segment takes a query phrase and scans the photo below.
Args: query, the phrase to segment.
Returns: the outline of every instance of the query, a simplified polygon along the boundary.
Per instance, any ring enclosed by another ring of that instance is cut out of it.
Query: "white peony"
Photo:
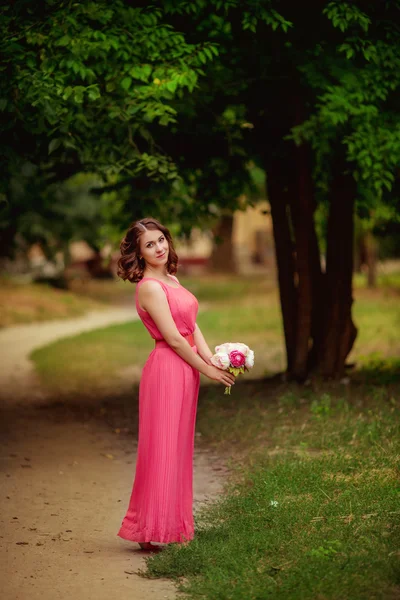
[[[254,351],[253,351],[249,349],[247,354],[245,364],[246,368],[251,369],[254,365]]]
[[[229,352],[233,349],[234,345],[231,343],[224,343],[215,347],[215,353],[223,352],[229,354]]]
[[[235,350],[237,350],[246,356],[247,356],[250,351],[250,349],[246,344],[242,343],[234,343],[233,345]]]
[[[226,370],[230,366],[230,362],[229,355],[225,352],[221,350],[222,351],[218,351],[210,359],[212,364],[218,368]]]

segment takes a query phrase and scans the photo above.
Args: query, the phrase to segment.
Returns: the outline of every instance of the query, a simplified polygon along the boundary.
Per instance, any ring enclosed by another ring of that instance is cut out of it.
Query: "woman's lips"
[[[157,258],[161,258],[165,256],[166,252],[165,252],[161,255],[157,256]]]

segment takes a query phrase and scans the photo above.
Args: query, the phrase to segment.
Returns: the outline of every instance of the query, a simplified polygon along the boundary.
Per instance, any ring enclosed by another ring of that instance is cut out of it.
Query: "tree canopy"
[[[331,364],[325,355],[325,371],[340,372],[357,333],[351,321],[352,242],[354,206],[363,218],[373,218],[377,222],[398,220],[398,167],[400,156],[400,4],[398,0],[309,2],[307,8],[290,0],[154,1],[151,5],[141,2],[94,0],[86,3],[18,0],[2,9],[1,40],[3,61],[0,100],[2,136],[1,151],[6,167],[1,184],[6,206],[1,223],[8,248],[18,229],[30,193],[33,210],[40,211],[53,186],[82,170],[102,177],[99,194],[106,192],[103,214],[107,216],[109,226],[124,227],[133,218],[149,213],[180,223],[183,229],[214,216],[221,210],[238,208],[240,194],[252,184],[248,166],[256,165],[266,171],[268,194],[271,203],[289,367],[301,378],[313,364],[316,352],[322,357],[330,347]],[[317,206],[325,206],[327,268],[322,271],[313,215]],[[315,338],[323,322],[338,323],[336,343],[333,330]],[[15,182],[25,172],[26,192],[15,194]],[[317,307],[326,302],[327,309],[316,315]]]
[[[6,191],[11,174],[19,171],[23,160],[40,166],[41,172],[59,181],[80,170],[128,179],[143,178],[170,183],[181,177],[193,183],[197,168],[201,170],[199,184],[208,196],[233,198],[246,181],[246,164],[261,154],[279,152],[273,133],[291,136],[297,142],[310,141],[315,155],[315,178],[322,193],[329,187],[329,165],[338,146],[344,146],[345,158],[358,182],[359,195],[368,205],[393,188],[400,150],[397,93],[400,79],[399,2],[312,2],[306,15],[302,7],[288,1],[178,1],[146,3],[117,0],[111,4],[101,0],[85,3],[19,0],[1,9],[2,71],[0,106],[3,115],[1,152],[7,168],[1,186]]]

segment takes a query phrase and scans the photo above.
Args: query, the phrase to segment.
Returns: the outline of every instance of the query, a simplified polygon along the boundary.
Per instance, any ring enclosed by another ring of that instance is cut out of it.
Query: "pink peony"
[[[231,361],[232,366],[237,368],[243,366],[245,363],[246,359],[245,355],[241,352],[237,350],[232,350],[229,355],[230,363]]]

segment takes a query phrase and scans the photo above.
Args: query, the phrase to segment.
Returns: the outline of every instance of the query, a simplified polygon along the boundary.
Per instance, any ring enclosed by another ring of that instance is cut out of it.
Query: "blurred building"
[[[272,224],[269,205],[265,200],[252,207],[247,207],[244,211],[239,210],[234,212],[233,217],[229,217],[228,226],[220,230],[219,235],[225,238],[220,240],[221,244],[214,247],[214,234],[210,231],[204,231],[194,228],[188,241],[177,241],[176,246],[181,272],[194,273],[213,269],[213,253],[222,252],[227,272],[234,271],[240,273],[247,273],[257,271],[267,271],[275,268],[275,260]],[[234,269],[227,263],[234,263]]]
[[[275,256],[272,225],[272,219],[270,213],[270,207],[267,201],[262,201],[253,207],[249,207],[244,211],[236,211],[234,214],[232,240],[234,251],[234,255],[238,264],[239,273],[251,269],[269,270],[275,268]]]

